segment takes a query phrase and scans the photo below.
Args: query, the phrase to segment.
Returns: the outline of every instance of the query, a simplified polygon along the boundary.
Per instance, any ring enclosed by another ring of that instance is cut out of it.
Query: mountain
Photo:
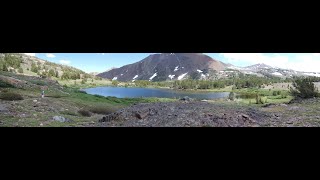
[[[208,56],[200,53],[163,53],[161,54],[154,54],[147,57],[138,62],[121,67],[117,68],[98,74],[98,76],[114,80],[125,81],[146,80],[153,81],[176,80],[180,80],[189,77],[193,77],[204,78],[209,76],[210,72],[214,72],[224,70],[228,65],[223,63]]]
[[[241,67],[231,66],[227,68],[237,70],[240,72],[246,74],[251,74],[259,76],[269,77],[274,76],[274,77],[289,78],[295,76],[315,76],[320,77],[320,73],[312,72],[297,71],[289,69],[285,69],[276,67],[274,67],[261,63],[262,64],[257,64],[245,67]]]
[[[253,71],[258,71],[262,69],[271,69],[274,67],[261,63],[259,64],[257,64],[245,67],[244,69],[250,70]]]

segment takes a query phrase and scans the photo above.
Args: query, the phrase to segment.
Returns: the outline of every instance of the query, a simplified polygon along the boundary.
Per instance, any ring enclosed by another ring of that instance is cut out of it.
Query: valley
[[[112,69],[104,73],[87,73],[75,68],[16,53],[17,54],[0,54],[0,108],[0,126],[5,127],[116,127],[121,126],[130,127],[268,127],[319,126],[320,120],[319,108],[320,104],[320,98],[296,99],[289,89],[294,88],[292,82],[304,78],[309,78],[319,90],[320,80],[316,73],[307,73],[280,69],[261,64],[241,68],[215,60],[201,54],[183,53],[168,53],[152,55],[143,60],[134,64]],[[45,92],[44,98],[41,98],[41,91]],[[87,88],[100,91],[88,91]],[[224,94],[220,97],[215,95],[220,94]]]

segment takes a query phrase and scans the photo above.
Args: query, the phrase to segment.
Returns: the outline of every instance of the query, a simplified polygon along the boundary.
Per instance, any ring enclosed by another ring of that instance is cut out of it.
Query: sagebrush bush
[[[1,93],[0,94],[0,99],[9,101],[22,100],[23,100],[23,97],[19,94],[11,92],[3,92]]]
[[[79,114],[86,117],[90,117],[91,116],[91,112],[85,109],[82,109],[78,111]]]

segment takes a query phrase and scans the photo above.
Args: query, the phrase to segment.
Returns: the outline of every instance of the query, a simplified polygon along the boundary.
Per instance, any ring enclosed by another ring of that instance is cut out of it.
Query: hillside
[[[73,80],[84,78],[88,78],[92,76],[88,74],[83,71],[73,67],[60,64],[54,63],[35,57],[23,54],[24,53],[0,53],[0,67],[1,71],[8,71],[23,75],[35,76],[40,77],[48,77],[64,79],[75,79]]]

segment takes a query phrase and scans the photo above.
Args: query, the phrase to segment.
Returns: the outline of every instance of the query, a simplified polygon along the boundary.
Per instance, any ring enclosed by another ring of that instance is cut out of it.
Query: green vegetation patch
[[[23,100],[23,99],[22,95],[18,94],[19,93],[9,92],[3,92],[1,93],[0,94],[0,99],[9,101],[22,100]]]

